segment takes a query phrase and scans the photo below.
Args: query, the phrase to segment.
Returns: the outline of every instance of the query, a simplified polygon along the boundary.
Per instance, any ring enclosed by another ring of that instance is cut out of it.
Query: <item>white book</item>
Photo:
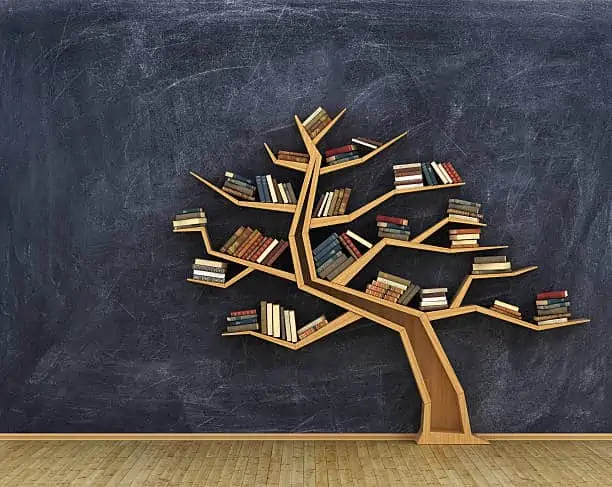
[[[202,276],[213,277],[224,278],[225,276],[225,271],[219,272],[215,272],[205,271],[194,269],[193,271],[193,275],[196,276]]]
[[[367,248],[372,248],[373,244],[356,234],[350,230],[347,230],[346,232],[348,236],[360,243]]]
[[[446,174],[441,171],[441,167],[434,161],[431,162],[431,167],[433,168],[440,180],[443,184],[448,184],[449,182],[447,178]]]
[[[421,289],[420,294],[423,295],[437,293],[443,292],[447,292],[448,290],[448,288],[444,287],[446,288],[433,288]]]
[[[275,238],[257,259],[256,262],[261,264],[274,248],[279,244],[279,240]]]
[[[466,222],[480,223],[481,222],[479,218],[475,217],[471,217],[460,215],[453,214],[449,214],[452,218],[455,221],[459,220],[463,220]]]
[[[213,267],[218,267],[224,270],[227,266],[227,264],[221,262],[204,259],[197,258],[193,261],[195,265],[199,265]]]
[[[432,297],[430,298],[426,297],[422,297],[421,299],[421,303],[426,304],[447,304],[447,301],[446,297]]]
[[[503,263],[490,263],[472,264],[472,270],[511,270],[511,262],[505,262]]]
[[[440,163],[438,163],[438,166],[440,170],[446,177],[448,184],[450,184],[454,183],[453,179],[452,178],[444,166]]]
[[[403,290],[407,290],[408,286],[385,278],[379,277],[375,280],[378,282],[382,282],[381,283],[390,285],[390,286]]]
[[[328,200],[327,200],[324,212],[323,211],[323,216],[325,217],[329,216],[330,208],[331,210],[331,205],[333,198],[334,193],[332,190],[329,194]]]
[[[565,323],[569,321],[567,317],[565,318],[557,318],[555,319],[545,320],[537,322],[538,325],[555,324],[561,323]]]
[[[285,329],[286,340],[290,342],[294,341],[293,340],[292,337],[291,324],[290,311],[288,310],[283,310],[284,321]]]
[[[273,303],[267,302],[266,303],[266,315],[267,331],[267,335],[272,336],[273,336],[273,324],[272,320],[273,314]]]
[[[412,168],[421,167],[421,163],[409,163],[405,164],[393,165],[393,169],[396,170]]]
[[[289,199],[286,194],[285,190],[282,184],[279,184],[278,187],[281,194],[280,194],[282,201],[284,204],[288,204],[289,203]]]
[[[323,109],[320,105],[314,112],[305,119],[302,123],[304,126],[311,122]]]
[[[424,187],[424,185],[421,181],[421,183],[407,184],[399,185],[395,186],[395,189],[409,189],[413,188]]]
[[[519,308],[518,306],[509,304],[499,300],[494,300],[494,305],[504,308],[509,309],[516,312],[519,312]]]
[[[478,240],[480,237],[480,233],[465,233],[461,234],[452,234],[449,236],[451,241],[470,240]]]
[[[395,181],[397,182],[410,181],[422,181],[422,175],[408,175],[410,176],[405,176],[395,177]]]
[[[295,311],[294,310],[290,310],[290,316],[291,336],[291,340],[293,343],[297,343],[298,339],[297,334],[297,327],[295,315]]]
[[[278,198],[273,184],[272,177],[271,175],[267,175],[265,176],[271,198],[273,203],[278,203],[279,199]]]
[[[207,219],[205,217],[203,218],[195,218],[183,220],[174,220],[173,222],[173,226],[174,228],[178,228],[184,226],[192,225],[201,224],[207,223]]]
[[[453,247],[457,247],[471,245],[478,244],[479,240],[477,239],[465,239],[463,240],[451,240],[451,246]]]
[[[329,192],[326,192],[323,197],[323,201],[320,208],[319,209],[316,216],[318,217],[322,217],[324,211],[326,206],[327,201],[329,197]]]
[[[280,305],[278,304],[273,304],[272,307],[272,314],[273,332],[273,336],[277,338],[281,337],[280,323],[281,325],[280,318]]]
[[[378,148],[378,146],[365,141],[361,140],[357,138],[352,138],[351,141],[352,142],[356,144],[359,144],[366,147],[374,149]]]

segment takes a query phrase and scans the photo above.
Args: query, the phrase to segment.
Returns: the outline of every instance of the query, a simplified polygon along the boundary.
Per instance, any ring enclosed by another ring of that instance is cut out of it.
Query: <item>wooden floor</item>
[[[487,446],[418,446],[411,442],[392,441],[88,441],[0,441],[0,486],[27,486],[31,485],[156,486],[176,485],[197,486],[286,486],[301,485],[318,486],[355,485],[363,486],[492,485],[533,486],[541,485],[586,486],[612,486],[612,441],[573,442],[569,441],[500,441]]]

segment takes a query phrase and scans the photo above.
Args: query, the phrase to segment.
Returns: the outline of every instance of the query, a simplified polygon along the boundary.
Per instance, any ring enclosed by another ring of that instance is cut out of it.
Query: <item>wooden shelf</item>
[[[346,312],[341,315],[310,335],[300,340],[296,343],[292,343],[281,339],[265,335],[259,332],[251,331],[234,332],[230,333],[226,332],[221,334],[223,336],[246,335],[251,335],[256,337],[284,347],[293,350],[298,350],[323,338],[328,335],[361,319],[361,316],[352,312]]]
[[[452,308],[456,308],[460,307],[473,280],[478,279],[505,278],[503,277],[515,277],[536,270],[539,266],[529,266],[522,268],[520,268],[510,272],[485,274],[469,274],[464,278],[457,291],[449,307]]]
[[[371,159],[381,152],[392,145],[403,137],[407,135],[407,131],[401,134],[390,140],[384,144],[361,157],[360,158],[328,166],[325,166],[320,169],[320,175],[324,175],[330,173],[350,167],[356,166],[364,163]]]
[[[353,221],[387,200],[395,196],[400,195],[419,192],[437,190],[462,186],[466,183],[453,183],[451,184],[430,186],[402,189],[393,189],[348,214],[342,215],[323,217],[312,217],[310,227],[311,229],[349,223]]]
[[[253,268],[246,268],[234,276],[230,279],[223,283],[219,283],[210,281],[206,281],[192,278],[187,278],[187,281],[198,284],[203,285],[214,287],[223,288],[223,289],[228,288],[240,280],[248,275],[256,269]]]
[[[280,212],[293,213],[295,212],[296,205],[290,204],[255,202],[240,200],[226,192],[201,176],[190,170],[191,175],[222,196],[236,205],[242,207],[261,209]]]
[[[305,172],[307,168],[308,164],[293,161],[289,161],[278,159],[266,142],[264,146],[273,164],[298,171]]]
[[[426,314],[430,321],[439,320],[470,313],[478,313],[490,316],[510,323],[537,331],[543,331],[552,329],[589,323],[590,319],[574,319],[565,323],[561,323],[545,325],[540,325],[516,318],[489,308],[477,305],[468,305],[460,307],[428,312]]]
[[[417,243],[421,243],[434,234],[442,228],[447,225],[453,223],[463,224],[472,226],[483,227],[488,226],[484,223],[467,221],[459,216],[449,215],[411,239],[412,242]]]

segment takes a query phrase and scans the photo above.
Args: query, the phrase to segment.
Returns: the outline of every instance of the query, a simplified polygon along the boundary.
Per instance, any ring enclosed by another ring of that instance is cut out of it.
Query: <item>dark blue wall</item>
[[[220,338],[226,312],[267,299],[294,305],[302,321],[325,311],[331,318],[339,311],[271,276],[255,274],[226,291],[186,283],[192,259],[204,255],[198,236],[172,234],[170,220],[175,209],[204,206],[215,245],[220,245],[240,223],[255,223],[272,234],[286,235],[290,216],[235,208],[187,175],[193,169],[219,182],[226,168],[252,175],[270,172],[297,185],[300,175],[271,165],[262,147],[266,141],[276,149],[301,149],[291,116],[305,116],[322,103],[332,114],[346,106],[349,111],[322,147],[342,144],[356,134],[385,139],[407,129],[410,135],[367,165],[324,177],[323,187],[354,186],[353,208],[391,188],[393,162],[450,158],[468,183],[464,188],[403,196],[382,206],[381,211],[409,217],[414,233],[441,218],[449,195],[482,201],[489,226],[483,233],[483,243],[511,245],[508,254],[515,266],[540,264],[538,272],[516,279],[477,283],[467,299],[487,305],[497,296],[516,302],[531,316],[534,292],[551,288],[569,288],[574,314],[592,318],[592,324],[539,333],[477,315],[434,324],[466,392],[473,429],[478,432],[610,432],[612,421],[610,371],[611,339],[611,157],[610,129],[612,13],[607,3],[553,2],[474,2],[450,8],[445,2],[328,2],[324,5],[257,1],[237,3],[172,1],[71,3],[22,1],[3,4],[0,13],[0,360],[0,430],[7,432],[192,432],[283,431],[369,432],[417,431],[421,403],[398,335],[364,320],[296,353],[250,338]],[[470,256],[448,256],[388,248],[354,282],[360,287],[379,269],[398,272],[425,286],[448,286],[452,294],[470,267]],[[373,214],[349,226],[374,238]]]

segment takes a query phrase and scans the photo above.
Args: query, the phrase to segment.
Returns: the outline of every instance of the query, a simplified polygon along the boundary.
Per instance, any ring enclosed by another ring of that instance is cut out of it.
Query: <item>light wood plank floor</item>
[[[523,486],[555,485],[570,486],[612,486],[612,441],[573,442],[567,441],[524,441],[494,442],[487,446],[418,446],[411,442],[393,441],[54,441],[0,441],[0,486],[58,485],[93,486],[277,486],[396,486],[461,485],[477,486],[500,485]]]

